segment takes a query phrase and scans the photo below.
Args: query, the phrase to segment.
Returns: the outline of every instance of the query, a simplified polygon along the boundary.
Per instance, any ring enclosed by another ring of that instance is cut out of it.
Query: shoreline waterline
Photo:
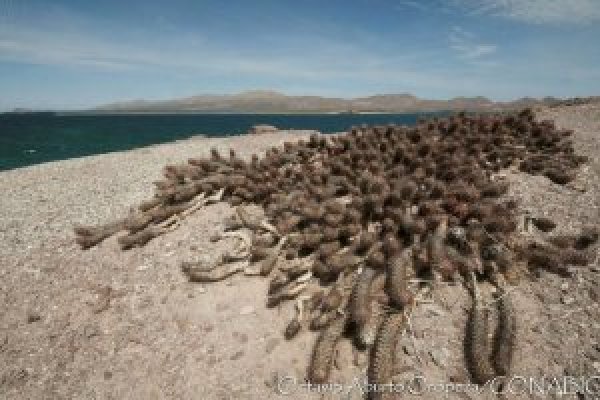
[[[224,137],[235,136],[246,133],[252,126],[264,124],[273,125],[282,130],[315,130],[326,133],[346,131],[352,126],[364,124],[373,125],[396,124],[412,126],[420,116],[435,115],[448,115],[440,113],[430,114],[367,114],[329,115],[324,114],[304,115],[244,114],[185,114],[169,115],[165,114],[143,115],[73,115],[65,116],[41,114],[4,115],[0,117],[0,171],[51,161],[61,160],[90,155],[110,153],[114,151],[127,150],[194,137],[200,134],[209,137]]]

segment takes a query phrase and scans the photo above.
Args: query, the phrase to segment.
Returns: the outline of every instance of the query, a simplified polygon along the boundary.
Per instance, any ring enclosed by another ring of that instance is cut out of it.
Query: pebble
[[[423,385],[425,381],[423,378],[425,376],[422,372],[418,370],[413,370],[415,371],[410,370],[396,375],[391,380],[396,383],[401,384],[412,387],[417,393],[422,392],[423,388]]]
[[[136,268],[138,272],[139,271],[145,271],[149,269],[149,266],[147,265],[141,265]]]
[[[213,366],[218,363],[217,357],[213,355],[211,355],[207,361],[207,363],[209,366]]]
[[[563,292],[565,292],[569,289],[569,285],[568,282],[563,282],[560,287]]]
[[[412,343],[408,343],[404,345],[403,344],[402,348],[405,354],[411,356],[409,355],[413,355],[415,353],[415,349]]]
[[[446,315],[446,312],[439,307],[438,307],[434,305],[429,305],[426,309],[428,314],[432,316],[439,316]]]
[[[241,358],[244,354],[244,352],[240,350],[233,354],[230,358],[230,360],[237,360]]]
[[[99,336],[101,332],[100,331],[99,327],[96,325],[86,325],[83,332],[85,337],[89,339],[96,336]]]
[[[574,303],[575,301],[575,299],[571,296],[562,296],[561,301],[562,303],[566,305],[570,305]]]
[[[31,323],[36,322],[41,320],[41,318],[40,314],[34,311],[30,311],[27,315],[27,323]]]
[[[254,307],[250,306],[243,306],[240,310],[240,315],[249,315],[254,313],[255,311]]]
[[[531,330],[536,333],[542,333],[543,331],[543,329],[541,325],[536,325],[532,326]]]
[[[275,349],[280,342],[281,340],[277,338],[271,338],[267,340],[267,342],[265,348],[266,353],[269,354]]]
[[[589,288],[589,295],[592,300],[596,302],[599,302],[600,300],[600,287],[596,286]]]
[[[598,350],[594,348],[590,348],[585,351],[585,354],[587,358],[598,363],[600,358],[600,352],[598,352]]]
[[[280,374],[274,371],[272,371],[269,377],[270,378],[265,379],[264,382],[265,386],[269,388],[273,388],[279,382],[280,378]]]
[[[439,347],[441,348],[435,348],[429,351],[429,353],[433,361],[437,366],[441,367],[445,367],[447,359],[449,354],[448,350],[444,347]]]

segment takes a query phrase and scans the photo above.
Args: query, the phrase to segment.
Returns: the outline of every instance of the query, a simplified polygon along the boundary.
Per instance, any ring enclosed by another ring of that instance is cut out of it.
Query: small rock
[[[586,350],[585,353],[586,357],[591,360],[594,361],[598,362],[598,361],[600,358],[600,354],[597,349],[593,348]]]
[[[259,125],[256,125],[249,129],[247,133],[251,135],[258,134],[263,134],[276,133],[278,132],[278,128],[274,126],[263,124]]]
[[[9,340],[8,335],[9,334],[4,334],[0,339],[0,352],[4,351],[7,348]]]
[[[100,329],[95,325],[88,325],[84,327],[84,336],[89,339],[93,337],[101,335],[100,334]]]
[[[240,310],[240,315],[249,315],[254,313],[255,311],[254,307],[247,305],[249,306],[243,306]]]
[[[105,380],[107,380],[111,379],[113,375],[111,371],[104,371],[103,375]]]
[[[447,349],[443,347],[439,348],[435,348],[429,351],[429,353],[433,361],[437,366],[441,367],[445,367],[448,357],[449,353]]]
[[[265,386],[269,388],[273,388],[279,381],[280,380],[280,376],[277,372],[273,371],[268,378],[264,380]]]
[[[204,286],[200,286],[196,289],[196,293],[197,292],[201,294],[206,293],[207,290],[206,289]]]
[[[267,354],[270,354],[280,342],[281,340],[277,338],[270,338],[269,340],[268,338],[265,348],[265,350]]]
[[[579,182],[571,182],[566,186],[569,187],[571,189],[580,193],[585,193],[587,190],[586,186],[583,183]]]
[[[596,371],[600,372],[600,362],[596,361],[592,363],[593,366]]]
[[[218,361],[216,356],[212,355],[211,355],[207,361],[207,364],[210,366],[214,366]]]
[[[230,360],[237,360],[241,358],[244,354],[244,352],[242,351],[237,351],[237,352],[233,354],[230,358]]]
[[[30,311],[27,315],[27,323],[31,323],[36,322],[41,320],[41,318],[40,314],[34,311]]]
[[[541,325],[538,324],[538,325],[531,326],[533,327],[531,328],[533,332],[538,333],[542,333],[543,329]]]
[[[468,372],[463,368],[458,368],[455,372],[451,373],[449,377],[450,382],[455,383],[468,383],[470,379],[469,376]]]
[[[562,296],[561,301],[562,303],[566,305],[570,305],[574,303],[575,301],[575,299],[571,296]]]
[[[423,390],[423,384],[425,381],[423,378],[424,376],[422,372],[418,370],[409,370],[397,374],[392,377],[392,382],[399,384],[403,384],[414,389],[415,391],[420,392]]]
[[[563,282],[560,287],[563,292],[565,292],[569,289],[569,285],[568,282]]]
[[[438,307],[434,305],[429,305],[426,309],[428,314],[432,316],[441,316],[446,314],[446,312],[439,307]]]
[[[149,266],[147,265],[141,265],[136,268],[138,272],[139,271],[145,271],[149,269]]]
[[[410,356],[414,354],[415,353],[415,349],[412,343],[408,343],[404,345],[403,344],[402,348],[405,354]]]

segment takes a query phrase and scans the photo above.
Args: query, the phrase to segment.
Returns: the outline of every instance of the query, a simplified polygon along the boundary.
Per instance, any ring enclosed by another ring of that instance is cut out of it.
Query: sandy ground
[[[290,135],[272,134],[218,139],[199,138],[134,150],[40,165],[0,173],[0,300],[3,311],[0,317],[0,399],[305,399],[329,398],[360,399],[367,354],[353,354],[349,340],[342,341],[332,381],[345,386],[310,389],[301,385],[315,337],[306,331],[288,343],[281,334],[293,311],[290,303],[272,310],[265,307],[267,280],[241,275],[210,285],[188,283],[179,270],[180,261],[216,257],[231,243],[209,243],[209,236],[223,230],[223,219],[233,211],[225,204],[210,205],[185,219],[181,227],[148,243],[145,247],[121,252],[114,237],[89,250],[83,252],[75,244],[71,225],[105,223],[125,214],[131,206],[152,196],[152,181],[159,179],[163,165],[185,161],[189,157],[207,155],[211,146],[224,150],[233,147],[244,157],[290,139]],[[600,375],[600,310],[600,266],[575,270],[571,279],[543,273],[533,282],[521,282],[512,292],[519,319],[514,375],[525,378]],[[421,304],[413,311],[412,328],[401,338],[398,355],[398,382],[407,382],[401,398],[439,399],[496,398],[488,391],[477,393],[474,388],[438,385],[467,383],[468,377],[462,351],[469,296],[459,284],[438,287],[430,304]],[[510,173],[511,193],[532,215],[547,215],[559,222],[561,231],[575,232],[583,223],[600,225],[600,104],[554,108],[540,111],[539,118],[553,118],[558,126],[575,130],[576,150],[590,157],[590,163],[579,174],[576,185],[585,192],[560,187],[543,178]],[[523,380],[517,380],[507,398],[560,398],[556,393],[529,394]],[[301,132],[292,138],[307,136]]]

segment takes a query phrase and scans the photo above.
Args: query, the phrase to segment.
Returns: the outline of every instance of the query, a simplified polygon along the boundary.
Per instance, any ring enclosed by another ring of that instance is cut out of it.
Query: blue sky
[[[309,94],[342,97],[351,97],[381,93],[412,93],[420,97],[442,99],[458,96],[484,95],[493,99],[504,100],[525,96],[578,96],[600,94],[600,0],[294,0],[218,1],[186,0],[157,1],[81,0],[0,0],[0,111],[18,107],[41,108],[81,108],[127,99],[165,99],[204,94],[234,93],[247,90],[270,89],[292,94]]]

